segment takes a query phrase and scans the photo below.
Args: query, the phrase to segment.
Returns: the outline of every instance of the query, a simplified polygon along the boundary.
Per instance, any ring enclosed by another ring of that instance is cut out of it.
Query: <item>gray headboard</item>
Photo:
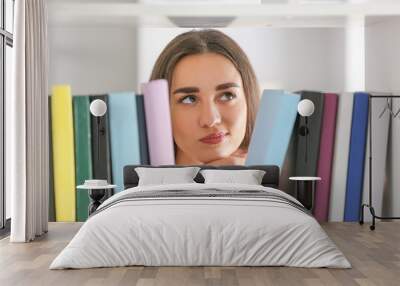
[[[268,187],[278,188],[279,182],[279,167],[274,165],[265,165],[243,166],[238,165],[230,166],[223,166],[195,165],[203,169],[210,169],[233,170],[238,170],[255,169],[267,171],[262,180],[262,185]],[[138,185],[139,178],[135,170],[136,167],[156,167],[161,168],[166,167],[170,168],[173,167],[177,168],[186,166],[170,165],[157,166],[141,165],[128,165],[124,167],[124,189],[135,187]],[[204,183],[204,179],[200,173],[198,173],[194,180],[199,183]]]

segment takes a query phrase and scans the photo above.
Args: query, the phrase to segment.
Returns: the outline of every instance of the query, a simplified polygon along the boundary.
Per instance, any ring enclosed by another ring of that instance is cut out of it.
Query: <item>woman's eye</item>
[[[191,95],[187,95],[189,96],[185,96],[180,99],[179,102],[185,104],[192,104],[196,101],[196,97]]]
[[[223,101],[228,101],[232,100],[236,98],[236,95],[230,92],[225,92],[225,93],[221,95],[220,99]]]

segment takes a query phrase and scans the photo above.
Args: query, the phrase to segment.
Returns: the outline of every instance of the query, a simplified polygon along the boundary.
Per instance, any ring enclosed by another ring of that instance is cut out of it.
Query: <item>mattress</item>
[[[75,236],[50,265],[50,269],[109,267],[136,265],[153,266],[277,266],[351,268],[350,264],[343,254],[330,239],[318,223],[298,201],[280,190],[256,185],[226,184],[207,184],[191,183],[185,184],[140,186],[125,190],[107,199],[83,225]]]

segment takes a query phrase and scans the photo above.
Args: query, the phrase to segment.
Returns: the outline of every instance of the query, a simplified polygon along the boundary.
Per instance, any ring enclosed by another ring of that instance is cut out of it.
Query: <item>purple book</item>
[[[332,167],[334,144],[336,125],[336,119],[338,100],[337,94],[326,93],[324,96],[324,108],[322,123],[319,155],[317,175],[321,180],[317,182],[316,188],[314,214],[315,218],[319,221],[328,221],[329,208],[330,190]]]
[[[144,97],[144,102],[145,114],[150,161],[150,165],[171,165],[175,164],[174,145],[171,120],[170,112],[168,84],[166,80],[161,79],[142,84],[142,90]]]

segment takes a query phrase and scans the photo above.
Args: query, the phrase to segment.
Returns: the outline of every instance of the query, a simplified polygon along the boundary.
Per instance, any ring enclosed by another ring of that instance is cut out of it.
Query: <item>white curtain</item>
[[[16,0],[15,4],[14,33],[14,45],[13,49],[14,55],[13,90],[10,97],[6,98],[6,186],[11,189],[11,231],[10,242],[26,242],[30,241],[46,232],[48,228],[48,193],[49,185],[48,180],[49,176],[48,139],[48,92],[47,88],[48,66],[47,27],[47,15],[46,0]]]

